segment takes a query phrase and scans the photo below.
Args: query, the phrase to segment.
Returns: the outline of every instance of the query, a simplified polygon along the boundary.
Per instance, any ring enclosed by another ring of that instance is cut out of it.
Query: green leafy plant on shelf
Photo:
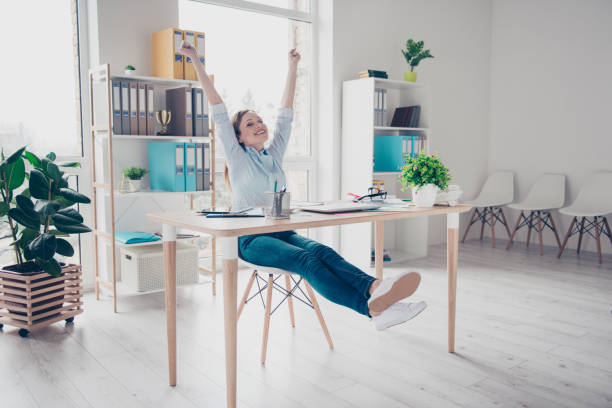
[[[136,70],[134,66],[132,65],[126,65],[124,68],[124,70],[134,71]]]
[[[147,169],[136,167],[130,167],[123,170],[123,176],[128,179],[133,180],[141,180],[143,176],[149,172]]]
[[[408,188],[419,187],[429,184],[433,184],[445,192],[448,188],[448,184],[451,180],[449,170],[435,154],[428,156],[422,151],[415,157],[406,156],[406,162],[402,169],[399,177],[403,191]]]
[[[83,218],[73,206],[77,203],[86,204],[90,203],[90,198],[69,188],[68,177],[59,167],[78,167],[79,163],[55,163],[56,155],[51,152],[41,159],[23,147],[7,157],[1,150],[0,177],[0,184],[2,200],[0,204],[0,218],[6,217],[10,227],[17,264],[12,266],[12,270],[19,272],[31,272],[42,269],[52,276],[59,276],[61,272],[61,265],[55,258],[55,254],[69,257],[74,255],[74,247],[64,238],[74,234],[86,233],[91,231],[83,222]],[[28,173],[25,167],[26,160],[32,167]],[[28,187],[22,190],[22,186],[27,179]]]
[[[419,65],[422,60],[428,58],[435,58],[431,54],[429,49],[423,50],[424,45],[424,41],[415,41],[409,38],[406,42],[406,48],[402,52],[407,62],[411,68],[411,72],[413,72],[415,67]]]

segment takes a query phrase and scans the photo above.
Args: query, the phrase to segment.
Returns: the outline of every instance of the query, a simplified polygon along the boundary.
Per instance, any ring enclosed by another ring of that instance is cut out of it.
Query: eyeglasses
[[[352,201],[357,202],[359,202],[364,200],[369,201],[383,201],[385,200],[387,196],[387,192],[379,189],[375,187],[371,187],[369,188],[368,189],[368,194],[357,198]]]

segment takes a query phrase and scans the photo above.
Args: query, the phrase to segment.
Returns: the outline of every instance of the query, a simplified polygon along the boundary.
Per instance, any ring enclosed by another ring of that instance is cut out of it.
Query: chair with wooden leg
[[[472,215],[461,241],[464,242],[472,225],[480,221],[481,222],[480,239],[483,239],[485,225],[490,226],[491,230],[492,246],[495,247],[495,231],[494,226],[499,221],[506,229],[508,236],[510,236],[509,228],[504,214],[502,208],[513,201],[514,197],[514,176],[512,172],[497,172],[490,175],[483,186],[477,198],[465,203],[473,206]]]
[[[330,348],[333,348],[333,343],[318,304],[314,291],[307,281],[300,276],[291,272],[281,269],[256,265],[245,262],[253,271],[250,278],[238,308],[237,319],[239,319],[245,304],[259,295],[265,308],[263,334],[261,354],[261,363],[265,364],[267,352],[267,345],[270,321],[271,315],[287,300],[289,311],[291,326],[295,328],[295,320],[293,308],[293,298],[312,308],[316,314]],[[274,307],[272,304],[272,297],[273,289],[281,293],[282,299]],[[250,293],[254,283],[257,283],[257,290],[252,296]],[[282,286],[282,282],[276,282],[284,276],[285,283],[285,287]],[[307,294],[302,289],[302,282],[304,284]],[[264,302],[264,292],[267,297]]]
[[[596,240],[596,244],[598,256],[599,264],[602,264],[601,243],[601,235],[607,236],[612,244],[612,233],[606,215],[612,213],[612,172],[599,172],[594,174],[590,180],[580,191],[575,201],[569,206],[559,210],[560,213],[573,217],[569,228],[558,253],[558,257],[560,258],[570,237],[576,234],[580,235],[579,236],[577,247],[577,253],[580,253],[581,246],[584,234],[588,234]]]
[[[550,211],[559,209],[564,205],[565,197],[565,175],[559,174],[545,174],[539,178],[529,191],[526,198],[520,202],[507,205],[509,208],[521,210],[507,244],[506,249],[510,247],[517,231],[527,225],[528,231],[526,244],[528,247],[532,229],[538,233],[540,249],[540,255],[543,255],[543,230],[547,227],[552,230],[556,239],[557,243],[560,249],[561,245],[555,224]]]

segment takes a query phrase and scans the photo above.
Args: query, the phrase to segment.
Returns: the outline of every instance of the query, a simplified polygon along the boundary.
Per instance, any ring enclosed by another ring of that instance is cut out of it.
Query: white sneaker
[[[372,320],[377,330],[384,330],[392,326],[403,323],[413,318],[425,309],[427,305],[424,301],[413,303],[401,303],[399,302],[392,305],[383,311],[380,315],[372,317]]]
[[[407,272],[391,278],[383,279],[378,287],[373,292],[368,302],[370,312],[379,313],[383,311],[392,305],[407,297],[411,296],[419,286],[421,277],[417,272]]]

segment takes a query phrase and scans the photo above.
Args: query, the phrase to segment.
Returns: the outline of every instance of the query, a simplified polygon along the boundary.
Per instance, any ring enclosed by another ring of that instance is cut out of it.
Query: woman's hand
[[[289,53],[289,65],[296,68],[301,58],[301,55],[297,52],[295,48],[293,49],[291,49]]]
[[[183,40],[180,47],[179,52],[184,55],[188,57],[192,60],[197,60],[197,52],[195,48],[190,44],[184,40]]]

